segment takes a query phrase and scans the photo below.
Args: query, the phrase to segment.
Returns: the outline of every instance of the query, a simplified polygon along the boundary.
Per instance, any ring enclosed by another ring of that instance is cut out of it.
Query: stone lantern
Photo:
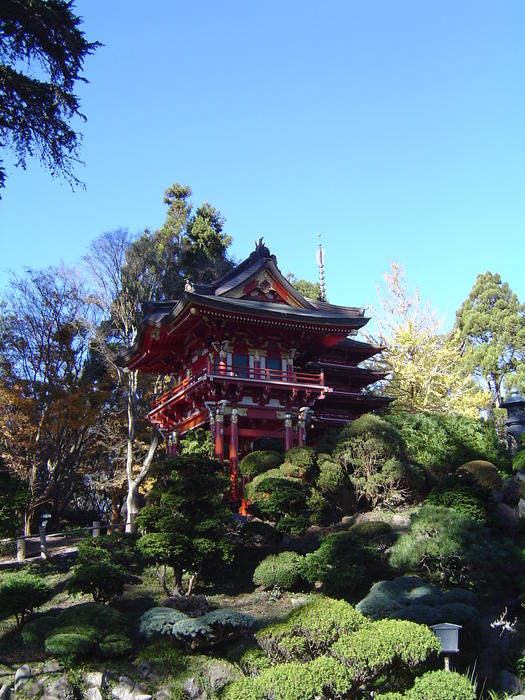
[[[514,391],[499,405],[507,410],[507,418],[505,422],[507,442],[509,449],[513,454],[520,449],[520,439],[522,434],[525,433],[525,398]]]

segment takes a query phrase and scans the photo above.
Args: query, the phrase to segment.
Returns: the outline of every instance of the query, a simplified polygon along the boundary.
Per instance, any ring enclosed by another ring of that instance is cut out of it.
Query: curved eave
[[[193,292],[185,292],[178,302],[171,302],[152,303],[145,305],[146,314],[138,329],[136,341],[131,348],[119,354],[116,361],[118,365],[125,367],[138,363],[150,348],[144,346],[145,333],[150,329],[161,329],[172,325],[193,307],[198,308],[203,313],[214,310],[219,313],[228,313],[247,320],[264,319],[324,327],[328,330],[332,328],[341,333],[359,329],[365,325],[370,319],[356,312],[362,311],[346,307],[334,307],[332,312],[286,306],[282,304],[197,294]]]

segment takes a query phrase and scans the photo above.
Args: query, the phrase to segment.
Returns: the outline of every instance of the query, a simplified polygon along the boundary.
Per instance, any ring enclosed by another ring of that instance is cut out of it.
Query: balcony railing
[[[210,362],[207,368],[199,372],[190,375],[166,392],[152,400],[150,416],[162,408],[181,398],[197,384],[207,379],[211,381],[238,381],[256,384],[261,383],[279,385],[287,384],[291,388],[296,387],[318,389],[322,390],[325,386],[323,372],[317,373],[298,372],[290,370],[225,365],[217,367]]]

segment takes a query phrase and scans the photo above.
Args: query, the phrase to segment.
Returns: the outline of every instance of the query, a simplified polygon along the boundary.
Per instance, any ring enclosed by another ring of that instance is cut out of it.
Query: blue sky
[[[164,219],[163,191],[175,181],[192,185],[195,205],[207,200],[222,210],[234,242],[231,250],[239,260],[246,256],[261,235],[278,257],[281,271],[316,280],[315,248],[320,231],[326,250],[326,274],[329,299],[339,304],[364,305],[376,303],[375,288],[393,259],[404,263],[408,275],[451,324],[456,309],[467,296],[478,272],[498,271],[523,301],[525,297],[523,259],[525,220],[525,44],[523,40],[525,4],[520,1],[334,0],[322,4],[311,0],[254,3],[237,0],[178,2],[155,0],[148,4],[134,0],[76,0],[87,37],[105,44],[86,61],[85,74],[90,82],[77,88],[88,123],[79,126],[84,135],[81,157],[87,165],[76,170],[88,189],[72,191],[66,183],[54,179],[35,161],[25,171],[10,168],[0,204],[0,289],[6,284],[7,270],[77,262],[98,234],[122,226],[133,232],[160,225]]]

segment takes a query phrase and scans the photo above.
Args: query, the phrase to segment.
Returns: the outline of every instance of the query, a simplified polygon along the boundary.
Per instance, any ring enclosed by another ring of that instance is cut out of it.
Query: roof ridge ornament
[[[255,241],[255,247],[254,251],[250,254],[249,259],[255,259],[259,258],[270,259],[277,265],[277,260],[275,255],[271,254],[270,250],[264,243],[264,237],[262,237],[257,241]]]

